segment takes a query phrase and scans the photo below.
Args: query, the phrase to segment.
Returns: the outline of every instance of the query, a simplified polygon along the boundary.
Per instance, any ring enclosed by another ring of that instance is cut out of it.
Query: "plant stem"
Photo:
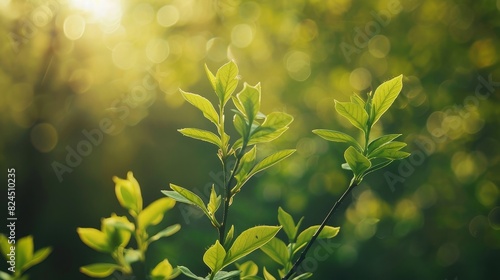
[[[290,270],[281,280],[288,280],[295,273],[299,266],[305,258],[308,251],[311,247],[327,223],[330,218],[344,200],[359,183],[354,177],[349,185],[349,186],[340,198],[335,203],[323,221],[320,226],[314,234],[310,241],[309,241],[299,257]]]
[[[226,224],[228,214],[229,206],[231,195],[231,185],[234,179],[234,174],[236,171],[239,165],[241,157],[239,154],[236,158],[236,161],[234,166],[231,172],[229,180],[225,183],[224,188],[225,193],[223,215],[221,225],[219,229],[219,241],[221,244],[225,244],[224,243]],[[224,182],[226,179],[226,174],[224,170]]]

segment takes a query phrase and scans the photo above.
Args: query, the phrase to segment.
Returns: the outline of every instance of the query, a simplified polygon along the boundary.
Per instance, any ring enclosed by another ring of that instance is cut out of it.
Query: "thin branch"
[[[340,198],[335,203],[323,221],[320,226],[314,234],[310,241],[309,241],[299,257],[290,270],[281,280],[288,280],[297,270],[300,265],[304,260],[308,251],[318,237],[321,232],[328,222],[330,218],[341,204],[344,200],[359,183],[353,179],[346,190]]]

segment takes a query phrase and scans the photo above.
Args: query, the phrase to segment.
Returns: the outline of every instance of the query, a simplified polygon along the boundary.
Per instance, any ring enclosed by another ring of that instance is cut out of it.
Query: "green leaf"
[[[393,141],[380,146],[368,155],[370,159],[371,158],[382,158],[395,159],[399,159],[397,158],[390,157],[396,154],[392,152],[396,152],[403,148],[407,145],[406,143],[397,141]],[[404,152],[400,152],[406,154],[408,154]]]
[[[118,177],[114,176],[113,180],[115,183],[115,193],[119,202],[121,206],[129,210],[130,214],[135,217],[136,217],[141,210],[142,210],[143,204],[142,196],[140,186],[139,184],[133,175],[133,173],[129,171],[127,174],[127,179],[122,179]]]
[[[189,137],[203,141],[205,141],[213,144],[220,148],[222,145],[221,139],[216,135],[212,132],[200,129],[192,128],[186,128],[182,129],[177,130],[185,136]]]
[[[30,260],[24,264],[24,266],[20,269],[23,271],[24,271],[34,266],[35,265],[40,263],[47,258],[52,251],[52,248],[48,247],[47,247],[40,249],[35,252]]]
[[[214,89],[223,107],[231,97],[238,84],[238,78],[237,80],[238,71],[238,67],[233,61],[229,61],[229,62],[220,67],[217,72],[215,76],[215,85]],[[209,79],[213,85],[212,78],[209,74]]]
[[[180,230],[181,229],[181,225],[179,224],[174,224],[162,230],[153,236],[147,241],[150,243],[156,241],[161,238],[170,236],[174,234]]]
[[[190,204],[194,205],[198,207],[208,216],[210,216],[208,210],[205,206],[205,205],[203,201],[199,196],[192,192],[186,189],[181,187],[174,184],[170,184],[171,189],[177,192],[178,193],[187,200],[189,205]]]
[[[247,255],[259,248],[271,240],[277,233],[281,228],[281,226],[257,226],[246,230],[239,235],[235,240],[231,247],[228,251],[226,257],[224,261],[224,267]]]
[[[354,95],[351,95],[350,99],[352,103],[355,103],[359,105],[363,108],[364,108],[366,104],[364,100],[356,94],[352,94]]]
[[[368,119],[368,115],[366,111],[365,111],[363,107],[356,103],[348,102],[340,102],[335,99],[335,108],[338,113],[343,116],[347,119],[356,127],[362,131],[365,131]]]
[[[274,153],[268,156],[262,160],[254,166],[249,174],[249,177],[254,175],[259,172],[264,170],[272,166],[293,154],[296,150],[294,149],[288,149],[286,150],[282,150]]]
[[[241,105],[243,110],[242,112],[246,117],[249,123],[253,123],[260,109],[261,98],[260,83],[255,86],[251,86],[245,82],[243,89],[236,95],[240,105]]]
[[[374,94],[372,103],[373,113],[373,118],[372,125],[376,123],[380,118],[390,107],[398,96],[402,88],[402,81],[403,75],[400,75],[388,81],[387,81],[382,84],[376,89]]]
[[[210,214],[214,215],[218,209],[221,203],[221,195],[217,196],[214,185],[212,185],[212,187],[210,195],[209,202],[207,206],[207,210],[208,210]]]
[[[10,249],[11,245],[10,246],[9,241],[7,237],[7,236],[2,233],[0,233],[0,250],[4,258],[10,253]]]
[[[281,112],[273,112],[268,114],[262,125],[257,128],[253,133],[250,138],[248,145],[252,145],[258,143],[269,142],[279,137],[288,129],[288,125],[293,121],[293,117],[291,115]]]
[[[224,240],[224,244],[223,244],[225,248],[228,248],[229,245],[232,241],[234,237],[234,225],[231,225],[231,227],[228,232],[225,239]]]
[[[345,150],[344,157],[345,159],[351,169],[356,177],[361,176],[362,176],[363,172],[364,172],[371,167],[371,162],[362,154],[354,148],[352,146]]]
[[[17,240],[15,248],[16,248],[16,270],[23,271],[24,271],[24,269],[25,265],[29,263],[33,257],[34,246],[33,241],[33,237],[30,235]]]
[[[133,249],[129,248],[124,250],[124,259],[126,263],[131,264],[135,262],[140,261],[142,257],[142,255],[141,251],[137,249]]]
[[[197,94],[185,92],[181,90],[180,90],[182,95],[184,99],[197,108],[202,112],[205,117],[217,126],[219,121],[219,116],[217,112],[210,101],[207,99]]]
[[[368,154],[369,154],[379,147],[385,144],[389,143],[395,139],[402,135],[403,134],[389,134],[377,138],[370,142],[368,146]]]
[[[80,271],[88,276],[96,278],[104,278],[111,275],[114,271],[120,268],[120,266],[115,264],[107,263],[98,263],[89,265],[85,266],[81,266]]]
[[[169,198],[165,197],[157,200],[152,203],[142,211],[138,215],[137,221],[139,229],[144,229],[148,227],[153,225],[157,225],[163,219],[164,213],[174,207],[176,200]]]
[[[236,279],[239,279],[240,271],[238,270],[234,271],[229,271],[231,272],[224,271],[220,271],[215,275],[214,280],[230,280],[230,279],[234,280],[236,276]]]
[[[297,241],[294,248],[294,254],[309,242],[309,241],[318,229],[319,227],[317,224],[316,226],[312,226],[308,228],[301,232],[297,238]],[[321,232],[318,236],[318,239],[327,239],[335,237],[338,233],[340,229],[339,227],[325,226]]]
[[[248,135],[248,130],[247,125],[243,118],[240,114],[235,114],[233,119],[233,123],[236,130],[239,134],[240,136],[245,137]]]
[[[112,252],[113,248],[112,249],[108,243],[108,242],[106,234],[99,230],[94,228],[77,228],[77,232],[79,236],[83,243],[84,243],[91,248],[95,250],[100,252],[104,252],[108,253]]]
[[[247,262],[237,265],[237,266],[241,273],[240,274],[241,278],[244,279],[252,279],[249,277],[257,275],[258,271],[258,266],[252,261],[247,261]]]
[[[0,279],[5,280],[11,280],[14,278],[11,275],[2,271],[0,271]]]
[[[210,247],[209,248],[205,253],[203,256],[203,260],[206,265],[211,269],[212,273],[216,273],[217,272],[222,268],[224,263],[224,259],[226,256],[226,252],[222,245],[220,244],[218,240],[216,240],[215,244]]]
[[[248,176],[251,169],[252,169],[254,161],[256,157],[256,146],[253,146],[252,148],[241,157],[238,169],[236,172],[235,178],[236,178],[239,184],[242,184]]]
[[[285,243],[281,240],[275,237],[274,238],[270,240],[270,241],[260,248],[263,252],[280,265],[285,266],[290,258],[289,252]]]
[[[389,160],[371,166],[365,173],[365,175],[366,175],[375,171],[383,168],[393,162],[393,160]]]
[[[151,276],[156,277],[157,277],[160,279],[172,279],[168,276],[171,276],[173,272],[173,268],[172,266],[167,259],[164,259],[164,260],[157,264],[153,270],[151,272]]]
[[[405,151],[400,151],[393,149],[386,149],[381,151],[378,153],[373,157],[384,158],[391,160],[400,160],[410,156],[410,153],[404,152]]]
[[[265,280],[276,280],[276,279],[272,274],[267,271],[266,267],[263,268],[263,273]]]
[[[101,224],[101,230],[106,236],[107,242],[113,251],[119,247],[123,247],[127,245],[130,240],[131,235],[135,228],[134,224],[129,221],[126,216],[118,216],[113,213],[111,217],[102,219]]]
[[[179,270],[185,275],[193,279],[201,280],[205,280],[205,278],[197,276],[186,267],[184,266],[178,266]]]
[[[295,238],[297,233],[297,229],[294,221],[292,216],[281,208],[280,206],[278,209],[278,220],[283,229],[288,237],[291,243],[295,242]]]
[[[324,129],[314,129],[316,130],[311,131],[326,140],[336,142],[347,143],[355,147],[358,151],[362,151],[362,149],[358,142],[352,137],[349,135],[342,132],[332,130]]]

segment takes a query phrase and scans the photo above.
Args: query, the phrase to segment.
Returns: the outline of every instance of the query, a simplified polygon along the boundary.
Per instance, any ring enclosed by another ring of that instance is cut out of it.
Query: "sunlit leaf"
[[[362,131],[365,131],[366,126],[368,119],[368,115],[366,111],[365,111],[363,107],[356,103],[348,102],[340,102],[335,99],[335,108],[338,113],[343,116],[347,119],[356,127]]]
[[[170,184],[170,188],[178,193],[186,199],[189,203],[198,207],[206,214],[208,215],[208,211],[203,201],[199,196],[192,192],[186,189],[181,187],[174,184]]]
[[[296,150],[294,149],[288,149],[286,150],[282,150],[274,153],[266,157],[255,165],[252,169],[250,173],[250,177],[257,173],[266,169],[274,165],[293,154]]]
[[[255,120],[258,113],[260,109],[261,95],[260,89],[260,85],[258,84],[255,86],[251,86],[245,82],[243,89],[236,95],[238,100],[241,105],[243,110],[242,113],[246,116],[248,121],[251,123]]]
[[[311,131],[324,139],[329,141],[347,143],[355,147],[358,151],[362,151],[362,149],[358,142],[352,137],[349,135],[345,133],[337,131],[325,129],[314,129],[316,130]]]
[[[402,135],[403,134],[387,134],[389,135],[384,135],[375,139],[369,143],[368,148],[368,154],[369,154],[379,147],[392,141]]]
[[[307,279],[311,277],[312,277],[313,274],[311,272],[308,272],[304,273],[294,277],[294,278],[291,279],[293,280],[298,280]]]
[[[263,268],[263,273],[265,280],[276,280],[276,279],[272,274],[267,271],[266,267]]]
[[[214,280],[230,280],[239,279],[239,277],[240,271],[238,270],[234,271],[229,271],[231,272],[224,271],[220,271],[215,275]]]
[[[182,95],[184,99],[197,108],[202,112],[205,117],[217,126],[219,121],[219,116],[217,112],[210,101],[207,99],[197,94],[185,92],[181,90],[180,90]]]
[[[317,226],[312,226],[308,228],[301,232],[297,238],[296,244],[294,248],[294,254],[309,242],[309,241],[318,229],[320,227],[316,225]],[[327,239],[335,237],[338,233],[340,229],[339,227],[325,226],[317,238],[320,239]]]
[[[233,61],[229,61],[229,62],[220,67],[217,72],[215,76],[215,84],[216,84],[214,89],[222,104],[224,106],[231,97],[238,84],[238,78],[237,80],[238,71],[238,67]],[[211,80],[211,77],[208,78]]]
[[[371,158],[379,158],[398,159],[396,158],[391,157],[403,153],[408,154],[404,152],[396,153],[393,152],[400,152],[398,151],[408,145],[405,142],[393,141],[380,146],[368,155]]]
[[[383,83],[376,89],[374,94],[372,103],[373,109],[373,118],[372,125],[376,123],[380,118],[390,107],[398,96],[402,88],[402,81],[403,75],[400,75],[392,79]]]
[[[252,279],[252,278],[248,276],[253,276],[257,275],[258,271],[258,266],[252,261],[247,261],[247,262],[237,265],[237,266],[241,273],[240,274],[241,278],[244,279]]]
[[[17,240],[15,245],[16,253],[16,269],[22,271],[25,266],[33,257],[34,249],[33,238],[30,234],[29,236],[24,237]]]
[[[137,220],[138,226],[140,229],[144,229],[152,225],[157,225],[163,218],[165,212],[174,207],[175,203],[174,199],[164,197],[157,200],[152,203],[142,211],[139,214]]]
[[[127,174],[127,179],[122,179],[118,177],[113,177],[113,181],[115,182],[115,193],[119,202],[121,206],[129,210],[131,215],[135,216],[142,210],[143,204],[142,196],[140,186],[130,170]]]
[[[102,219],[101,224],[101,231],[106,235],[107,241],[109,245],[113,250],[119,247],[123,247],[127,245],[130,241],[131,235],[135,228],[134,224],[129,221],[126,216],[117,216],[116,214],[112,214],[112,216],[108,218]]]
[[[234,225],[231,225],[231,226],[227,234],[225,240],[224,238],[224,242],[223,246],[226,248],[228,248],[232,241],[234,237]]]
[[[278,220],[283,229],[291,242],[295,242],[295,238],[297,233],[297,229],[294,221],[292,216],[281,208],[280,206],[278,209]]]
[[[155,266],[151,272],[151,276],[156,277],[158,277],[158,279],[170,279],[169,276],[171,276],[173,271],[173,268],[169,261],[166,259],[165,259],[159,263]]]
[[[371,162],[362,154],[353,147],[351,146],[345,151],[344,156],[345,159],[355,176],[359,176],[361,175],[371,166]]]
[[[212,215],[215,214],[219,207],[221,203],[221,195],[217,196],[214,185],[212,185],[209,201],[207,208],[208,210]]]
[[[285,267],[290,257],[289,252],[285,243],[281,240],[275,237],[274,238],[270,240],[270,241],[260,248],[263,252],[276,262]]]
[[[276,226],[258,226],[248,229],[243,232],[237,237],[232,245],[228,251],[226,257],[224,261],[224,266],[228,265],[241,258],[249,254],[255,250],[259,248],[271,240],[277,233],[281,228]]]
[[[36,251],[33,255],[33,257],[27,262],[26,262],[22,268],[23,272],[24,271],[41,262],[47,258],[52,251],[52,248],[48,247],[46,247]]]
[[[192,128],[186,128],[177,130],[185,136],[204,141],[211,143],[215,145],[220,148],[222,146],[222,142],[220,138],[212,132],[200,129]]]
[[[293,121],[293,117],[288,114],[280,112],[273,112],[268,115],[262,125],[255,130],[250,138],[248,145],[252,145],[258,143],[269,142],[279,137],[288,129],[288,125]]]
[[[226,256],[226,252],[222,245],[220,244],[218,240],[216,240],[215,244],[208,248],[204,255],[203,256],[203,260],[206,265],[210,268],[212,272],[217,272],[223,267],[224,259]]]
[[[181,225],[179,224],[174,224],[162,230],[150,238],[149,241],[150,243],[155,241],[161,238],[170,236],[176,233],[177,232],[181,229]]]
[[[359,105],[363,108],[364,108],[366,104],[364,100],[356,94],[352,94],[354,95],[351,95],[350,99],[352,103],[355,103]]]
[[[184,266],[178,266],[179,270],[185,275],[193,279],[201,280],[205,280],[205,278],[201,277],[200,277],[196,275],[188,268]]]
[[[109,263],[98,263],[89,265],[80,268],[80,271],[88,276],[96,278],[104,278],[109,276],[116,270],[120,268],[118,265]]]
[[[245,137],[248,133],[247,125],[244,120],[242,116],[238,114],[235,114],[233,119],[233,123],[236,130],[240,135],[240,136]]]
[[[106,234],[99,230],[94,228],[77,228],[77,232],[79,236],[83,243],[84,243],[91,248],[98,251],[103,252],[112,252],[112,249],[108,243],[107,237]]]
[[[254,161],[256,157],[256,146],[254,146],[241,157],[238,169],[236,172],[235,177],[238,181],[239,182],[243,182],[243,181],[249,174],[249,173],[253,166]]]

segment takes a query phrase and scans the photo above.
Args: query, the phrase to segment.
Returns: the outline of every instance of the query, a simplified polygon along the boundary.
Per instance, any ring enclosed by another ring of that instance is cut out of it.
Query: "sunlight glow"
[[[115,25],[120,22],[122,15],[122,9],[120,0],[69,0],[71,6],[85,13],[89,18],[88,20],[91,22],[98,22],[105,25]]]

